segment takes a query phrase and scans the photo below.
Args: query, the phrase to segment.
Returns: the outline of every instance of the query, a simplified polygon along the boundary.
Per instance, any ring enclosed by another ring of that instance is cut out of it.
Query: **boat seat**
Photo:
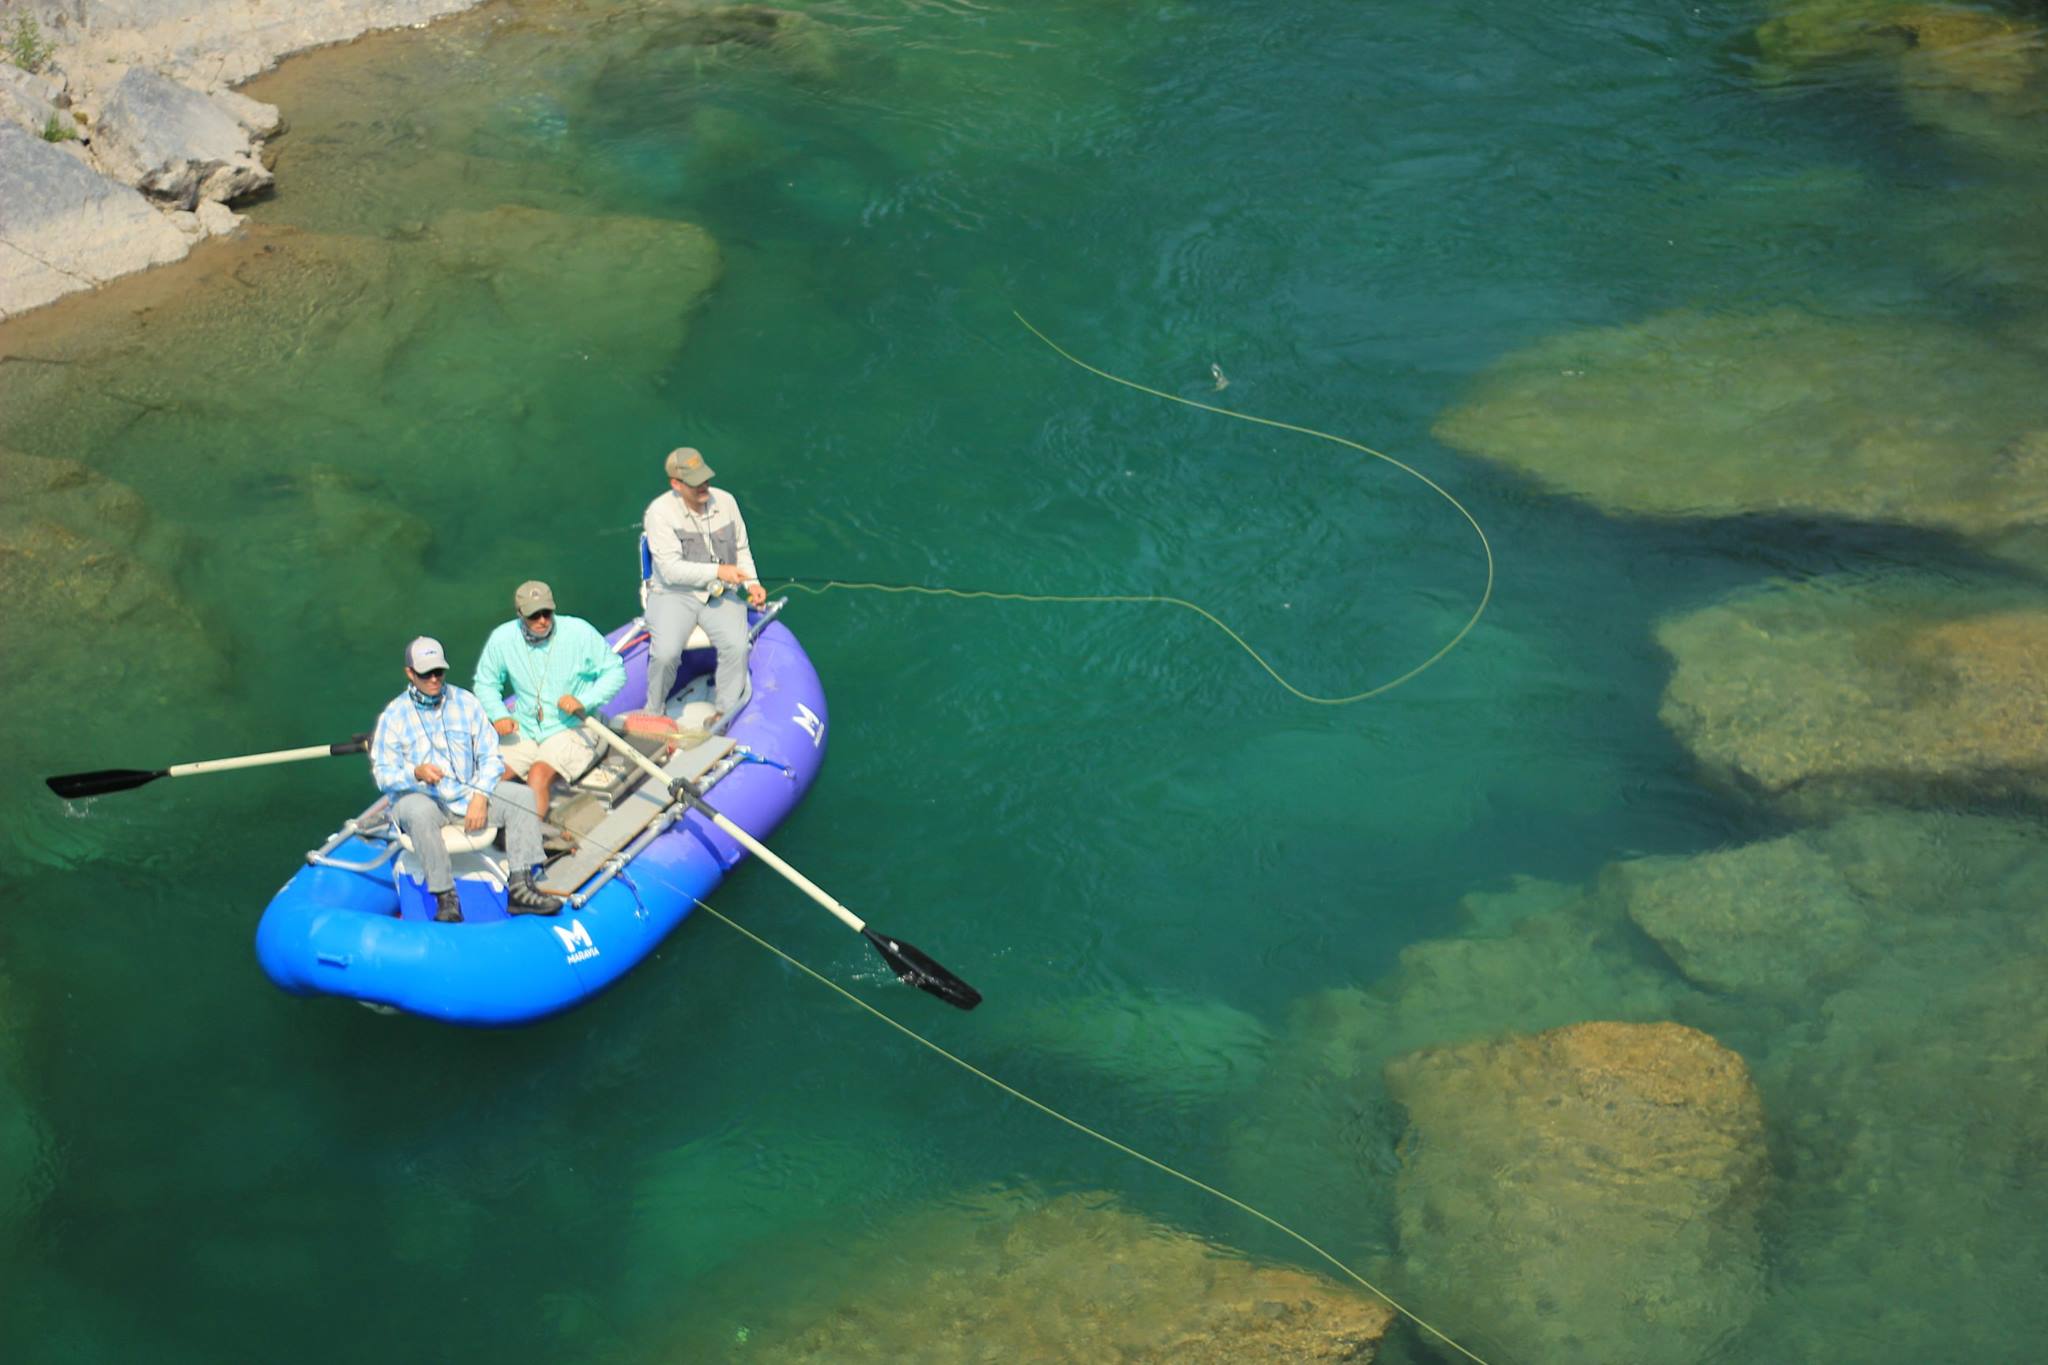
[[[448,851],[465,922],[506,918],[509,861],[494,845],[499,831],[492,827],[471,833],[458,822],[444,825],[440,831]],[[390,831],[401,849],[393,864],[393,878],[402,917],[431,919],[435,909],[434,899],[425,890],[425,871],[409,838],[394,827]]]
[[[652,588],[653,564],[651,550],[644,532],[639,538],[640,582],[640,598],[644,616],[622,637],[621,644],[633,641],[645,631],[644,609]],[[707,649],[712,647],[710,639],[701,625],[696,625],[685,644],[685,650]]]
[[[624,636],[614,650],[624,658],[633,646],[645,647],[650,641],[644,618],[635,622],[634,628]],[[685,651],[709,650],[714,647],[702,625],[694,625],[685,645]],[[643,606],[646,585],[643,583]]]
[[[458,822],[442,825],[440,832],[444,845],[451,855],[482,851],[494,845],[498,832],[496,828],[490,827],[471,832]],[[415,849],[410,837],[396,827],[394,822],[390,831],[406,854],[415,854]]]

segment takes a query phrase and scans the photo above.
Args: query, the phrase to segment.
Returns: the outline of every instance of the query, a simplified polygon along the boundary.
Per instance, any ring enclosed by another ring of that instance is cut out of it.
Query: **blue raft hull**
[[[600,886],[582,907],[551,916],[472,915],[465,896],[465,923],[435,924],[416,901],[402,905],[390,863],[362,873],[308,862],[275,895],[258,925],[254,949],[265,972],[281,988],[293,994],[329,994],[462,1025],[507,1027],[563,1011],[606,988],[649,955],[747,853],[694,810],[656,837],[616,878]],[[707,795],[721,812],[757,838],[769,835],[807,791],[822,763],[828,713],[817,674],[794,635],[777,621],[758,634],[750,658],[752,693],[725,733],[768,762],[735,766]],[[637,707],[645,693],[645,641],[624,651],[627,683],[605,714],[613,718]],[[333,861],[367,863],[386,851],[385,841],[352,834],[326,852]],[[702,650],[685,657],[681,678],[710,671],[711,655]]]

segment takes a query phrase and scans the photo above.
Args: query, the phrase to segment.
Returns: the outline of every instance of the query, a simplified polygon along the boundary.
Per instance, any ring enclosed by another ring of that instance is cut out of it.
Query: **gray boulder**
[[[277,132],[283,123],[277,107],[232,90],[215,90],[208,97],[234,119],[254,137],[265,138]]]
[[[0,122],[0,317],[33,308],[69,292],[93,287],[113,277],[183,257],[189,241],[135,190],[109,181],[52,144],[23,129]]]
[[[59,102],[64,100],[62,83],[47,76],[28,73],[0,59],[0,121],[22,127],[39,135],[52,118],[60,119],[67,127],[71,118],[60,110]]]
[[[102,107],[95,134],[95,152],[110,175],[180,209],[192,210],[201,199],[226,203],[269,186],[274,178],[258,158],[248,127],[209,97],[147,68],[136,67],[124,75]]]

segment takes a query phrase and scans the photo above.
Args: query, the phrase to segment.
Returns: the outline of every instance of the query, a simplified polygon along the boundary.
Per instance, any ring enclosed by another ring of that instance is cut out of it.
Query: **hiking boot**
[[[528,914],[555,915],[561,910],[561,900],[540,890],[535,884],[530,872],[523,871],[512,874],[507,887],[507,914]]]
[[[463,918],[458,892],[453,887],[435,894],[437,907],[434,917],[436,922],[448,923],[461,922]]]

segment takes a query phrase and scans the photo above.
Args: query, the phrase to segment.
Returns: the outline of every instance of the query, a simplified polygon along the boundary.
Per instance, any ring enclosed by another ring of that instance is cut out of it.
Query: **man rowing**
[[[581,716],[608,703],[625,684],[623,664],[598,629],[584,619],[557,613],[550,586],[534,579],[520,585],[514,593],[515,618],[496,627],[479,657],[473,688],[492,718],[506,766],[529,785],[539,818],[547,818],[555,776],[574,783],[602,756],[602,745],[581,728]]]

